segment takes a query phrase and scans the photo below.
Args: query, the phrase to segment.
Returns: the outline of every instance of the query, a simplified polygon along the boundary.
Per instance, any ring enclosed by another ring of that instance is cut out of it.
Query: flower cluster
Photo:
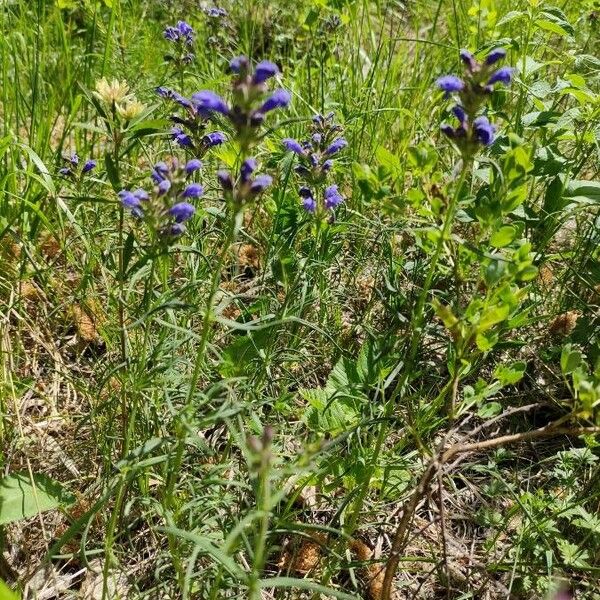
[[[138,100],[134,94],[130,92],[128,84],[114,79],[110,82],[104,77],[96,83],[94,94],[96,97],[109,106],[113,115],[117,115],[126,121],[130,121],[140,115],[147,107]]]
[[[188,149],[196,156],[202,158],[209,148],[222,144],[227,140],[226,135],[220,131],[207,132],[206,129],[211,119],[210,111],[205,110],[197,98],[197,94],[193,94],[191,98],[186,98],[174,90],[161,86],[156,89],[156,93],[163,98],[171,101],[184,109],[183,116],[174,113],[171,117],[174,125],[171,131],[172,138],[180,147]]]
[[[290,94],[282,89],[278,89],[268,95],[266,82],[279,73],[279,69],[274,63],[265,60],[257,64],[255,70],[251,70],[248,58],[241,56],[233,59],[230,63],[230,71],[235,75],[233,83],[233,99],[231,107],[221,96],[210,90],[202,90],[193,95],[192,99],[198,111],[207,115],[223,115],[230,121],[236,131],[236,136],[244,152],[258,140],[258,129],[263,122],[267,113],[279,108],[286,108],[290,101]]]
[[[165,55],[165,60],[172,61],[179,64],[190,64],[194,59],[193,47],[194,43],[194,30],[186,21],[179,21],[175,26],[167,26],[163,33],[165,39],[172,43],[175,49],[175,55],[169,54]]]
[[[154,165],[150,176],[155,185],[154,190],[150,193],[143,189],[129,190],[122,190],[119,195],[122,204],[134,217],[144,220],[150,227],[152,231],[156,232],[163,241],[169,241],[183,234],[186,229],[184,224],[192,218],[196,210],[191,201],[199,199],[204,193],[203,186],[199,183],[192,181],[193,175],[202,168],[201,160],[194,158],[181,165],[177,159],[173,158],[170,163],[160,162]]]
[[[306,184],[299,188],[298,192],[302,200],[303,207],[310,213],[321,212],[316,198],[318,189],[323,186],[333,165],[333,158],[347,146],[347,141],[340,135],[342,128],[334,122],[334,115],[331,111],[327,116],[317,115],[313,117],[310,139],[300,142],[291,138],[284,139],[283,144],[285,149],[296,154],[299,159],[299,164],[294,169]],[[337,185],[330,185],[324,188],[322,205],[325,210],[330,211],[337,207],[345,199],[339,194]]]
[[[216,5],[203,8],[203,11],[206,16],[206,22],[207,36],[206,41],[207,45],[219,50],[224,50],[231,44],[227,43],[231,40],[231,31],[232,27],[227,18],[228,14],[226,10]]]
[[[457,94],[460,102],[452,108],[452,113],[460,123],[455,127],[445,123],[441,127],[442,132],[453,140],[464,156],[468,157],[473,155],[480,145],[488,146],[495,140],[496,126],[484,115],[478,114],[497,84],[509,85],[512,80],[514,69],[506,66],[497,68],[495,64],[506,57],[506,51],[502,48],[496,48],[489,53],[483,62],[479,62],[468,50],[461,50],[460,56],[465,68],[465,73],[462,79],[455,75],[448,75],[441,77],[437,80],[437,85],[445,94],[446,98],[450,98],[452,94]]]
[[[84,176],[91,172],[97,165],[96,160],[89,159],[82,163],[78,155],[75,153],[68,157],[64,157],[65,166],[59,169],[59,174],[67,178],[75,180],[79,180]]]
[[[254,199],[266,190],[272,183],[272,177],[266,174],[255,174],[257,167],[257,161],[251,157],[244,160],[240,168],[239,176],[236,182],[229,171],[225,170],[218,171],[217,176],[223,190],[226,200],[232,200],[239,207],[249,201]]]

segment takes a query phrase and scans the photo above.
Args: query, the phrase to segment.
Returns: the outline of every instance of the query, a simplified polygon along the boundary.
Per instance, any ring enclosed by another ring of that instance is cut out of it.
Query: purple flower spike
[[[263,83],[272,77],[279,73],[279,69],[277,65],[267,60],[259,62],[256,67],[255,72],[253,77],[253,81],[255,84],[259,84]]]
[[[290,102],[291,98],[290,94],[285,90],[279,89],[274,91],[272,95],[265,101],[259,110],[260,113],[265,113],[278,108],[284,108],[288,106]]]
[[[252,182],[250,188],[251,193],[255,194],[259,194],[261,193],[272,184],[272,177],[265,174],[261,174],[256,177]]]
[[[195,207],[191,204],[187,202],[180,202],[173,205],[169,210],[169,214],[174,217],[176,223],[182,223],[190,219],[195,213]]]
[[[493,73],[488,81],[488,85],[493,85],[496,83],[501,83],[507,85],[511,83],[514,71],[514,69],[510,67],[502,67]]]
[[[490,52],[487,56],[485,61],[487,65],[492,65],[506,57],[506,50],[500,47],[492,50]]]
[[[247,158],[242,164],[240,168],[240,176],[243,183],[247,182],[252,174],[257,168],[257,161],[253,158]]]
[[[226,115],[229,113],[229,109],[223,98],[214,92],[209,90],[203,90],[192,94],[192,100],[198,110],[204,112],[217,112]]]
[[[289,151],[299,155],[304,155],[304,150],[298,141],[294,139],[290,138],[286,138],[282,140],[284,148]]]
[[[437,79],[436,83],[438,87],[448,95],[451,93],[456,92],[462,91],[464,88],[464,83],[459,77],[452,75],[447,75],[441,77]]]
[[[202,168],[202,162],[198,159],[191,159],[186,163],[185,168],[186,173],[189,175]]]
[[[487,146],[491,144],[494,140],[495,133],[496,129],[494,125],[490,123],[486,116],[480,116],[473,121],[473,125],[475,136],[483,145]]]
[[[203,136],[202,140],[207,146],[211,147],[219,145],[225,143],[227,139],[225,134],[219,131],[215,131],[207,134]]]
[[[143,201],[147,201],[149,198],[149,194],[144,190],[140,188],[138,188],[132,192],[133,194],[138,200]]]
[[[233,188],[233,180],[229,171],[223,170],[219,170],[217,173],[217,178],[222,187],[226,191],[231,191]]]
[[[96,161],[94,160],[87,160],[84,165],[82,169],[82,174],[85,174],[89,172],[94,169],[97,165]]]
[[[247,71],[249,66],[249,61],[247,57],[242,55],[234,58],[230,61],[229,66],[230,71],[237,74],[242,73]]]
[[[171,186],[171,182],[167,179],[163,179],[158,185],[158,195],[163,195],[167,193],[170,190]]]
[[[325,207],[330,210],[333,209],[343,202],[343,197],[339,194],[337,185],[329,185],[325,190],[324,195]]]
[[[337,153],[349,144],[344,138],[338,138],[326,149],[325,154],[329,156],[333,155]]]
[[[317,204],[314,198],[310,196],[303,198],[302,204],[303,208],[308,212],[312,214],[316,212],[317,206]]]
[[[182,197],[187,198],[194,198],[196,199],[201,197],[204,191],[203,186],[198,183],[192,183],[186,187],[182,194]]]

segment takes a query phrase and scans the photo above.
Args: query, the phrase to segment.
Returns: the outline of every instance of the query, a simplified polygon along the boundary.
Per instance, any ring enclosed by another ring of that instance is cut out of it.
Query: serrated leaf
[[[0,525],[14,522],[31,517],[45,511],[72,504],[75,500],[74,496],[64,488],[61,484],[42,474],[33,474],[33,486],[28,474],[17,473],[7,476],[0,480]]]

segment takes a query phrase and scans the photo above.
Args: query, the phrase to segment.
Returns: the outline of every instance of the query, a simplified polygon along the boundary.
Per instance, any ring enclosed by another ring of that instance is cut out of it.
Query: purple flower
[[[167,26],[163,32],[164,38],[168,40],[168,41],[172,41],[174,42],[178,40],[180,35],[178,29],[172,26]]]
[[[169,99],[173,98],[175,92],[171,89],[163,86],[160,86],[155,89],[156,94],[163,98]]]
[[[181,106],[187,109],[193,109],[193,103],[187,98],[177,92],[173,91],[170,97],[174,101]]]
[[[465,49],[460,49],[460,57],[462,61],[467,67],[469,70],[474,71],[477,66],[477,61],[471,53]]]
[[[193,35],[194,31],[193,29],[187,22],[183,21],[179,21],[177,24],[177,28],[180,34],[187,37]]]
[[[185,226],[181,223],[173,223],[167,230],[163,231],[168,235],[175,237],[182,235],[186,230]]]
[[[186,173],[189,175],[202,168],[202,162],[198,159],[191,159],[186,163],[185,168]]]
[[[187,198],[199,198],[203,195],[204,190],[202,185],[198,183],[192,183],[186,187],[182,194],[182,197]]]
[[[244,160],[240,168],[240,176],[243,183],[247,182],[252,174],[257,168],[257,163],[255,159],[251,157],[245,160]]]
[[[97,166],[97,164],[95,160],[87,160],[82,168],[82,174],[85,174],[89,172]]]
[[[260,113],[265,113],[278,108],[283,108],[287,107],[291,99],[290,93],[283,89],[279,89],[274,91],[272,95],[265,101],[259,110]]]
[[[326,149],[325,154],[329,156],[334,155],[348,145],[347,141],[343,138],[338,138],[332,142],[330,146]]]
[[[126,208],[131,209],[140,208],[141,204],[140,200],[135,194],[128,190],[121,190],[118,194],[122,204]]]
[[[329,159],[325,161],[324,162],[321,167],[324,172],[328,172],[332,168],[333,164],[333,160]]]
[[[455,129],[450,125],[446,123],[445,123],[440,126],[440,130],[446,135],[451,138],[455,138]]]
[[[488,85],[493,85],[496,83],[502,83],[506,85],[510,84],[514,73],[514,69],[510,67],[502,67],[495,71],[492,75],[488,81]]]
[[[202,141],[209,147],[217,146],[227,141],[226,135],[222,132],[216,131],[207,134],[203,136]]]
[[[458,105],[457,105],[452,108],[452,112],[461,123],[465,122],[467,117],[465,112],[462,106]]]
[[[217,178],[224,190],[229,191],[233,190],[233,180],[229,171],[223,170],[219,170],[217,173]]]
[[[494,141],[494,137],[496,129],[494,125],[490,123],[486,116],[480,116],[473,121],[473,127],[475,134],[476,139],[484,145],[490,145]]]
[[[172,137],[181,147],[191,147],[193,144],[191,139],[189,135],[182,130],[182,129],[177,127],[173,127],[171,131]]]
[[[304,155],[304,150],[298,141],[292,138],[286,138],[281,141],[285,149],[291,152],[293,152],[299,155]]]
[[[73,153],[69,159],[70,164],[71,162],[71,165],[76,166],[79,164],[79,157],[75,152],[74,155]]]
[[[143,201],[147,201],[149,198],[149,194],[144,190],[140,188],[138,188],[132,192],[133,194],[138,200]]]
[[[154,169],[163,176],[169,173],[169,168],[167,164],[163,161],[159,161],[154,165]]]
[[[229,113],[228,107],[224,100],[219,95],[212,91],[208,90],[203,90],[192,94],[192,100],[198,110],[204,112],[210,113],[211,112],[217,112],[226,115]]]
[[[436,83],[438,87],[448,95],[453,92],[458,92],[464,89],[464,83],[459,77],[452,75],[447,75],[441,77],[437,79]]]
[[[319,159],[316,154],[310,154],[309,159],[310,163],[313,168],[317,167],[319,163]]]
[[[158,195],[163,195],[165,194],[170,190],[171,186],[171,182],[167,179],[163,179],[158,185]]]
[[[257,64],[253,77],[253,81],[255,84],[259,84],[263,83],[272,77],[279,73],[279,68],[273,63],[267,60],[264,60]]]
[[[234,73],[246,72],[249,66],[249,61],[247,57],[242,55],[234,58],[230,61],[229,66],[230,71]]]
[[[325,189],[324,196],[324,201],[326,209],[333,209],[343,202],[343,197],[339,194],[337,185],[330,185]]]
[[[72,175],[72,170],[66,167],[62,167],[64,168],[59,169],[59,174],[63,176],[67,177]]]
[[[272,184],[272,177],[266,174],[262,174],[257,176],[251,183],[250,190],[252,194],[257,194],[261,193]]]
[[[492,50],[490,52],[487,56],[485,61],[487,65],[492,65],[506,57],[506,50],[500,47]]]
[[[321,143],[322,139],[322,135],[319,133],[314,133],[311,138],[314,143],[318,145],[319,144]]]
[[[193,205],[187,202],[178,202],[172,206],[169,210],[169,214],[174,217],[176,223],[182,223],[190,219],[194,214],[196,209]]]
[[[226,16],[228,14],[226,10],[222,8],[218,7],[210,7],[204,10],[206,15],[212,18],[218,18]]]
[[[306,196],[302,201],[302,205],[305,210],[310,213],[314,213],[316,212],[317,204],[315,200],[312,196]]]
[[[299,197],[306,198],[312,197],[312,192],[309,188],[305,186],[301,186],[298,190]]]

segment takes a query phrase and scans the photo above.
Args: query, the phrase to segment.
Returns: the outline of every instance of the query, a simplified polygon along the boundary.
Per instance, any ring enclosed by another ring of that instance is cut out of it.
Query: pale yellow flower
[[[94,94],[103,101],[108,104],[118,103],[126,101],[129,99],[129,87],[127,83],[118,81],[116,78],[109,82],[106,78],[102,78],[101,80],[97,81]]]
[[[120,117],[128,121],[133,119],[143,112],[146,108],[146,106],[134,97],[129,99],[122,103],[116,105],[116,110]]]

